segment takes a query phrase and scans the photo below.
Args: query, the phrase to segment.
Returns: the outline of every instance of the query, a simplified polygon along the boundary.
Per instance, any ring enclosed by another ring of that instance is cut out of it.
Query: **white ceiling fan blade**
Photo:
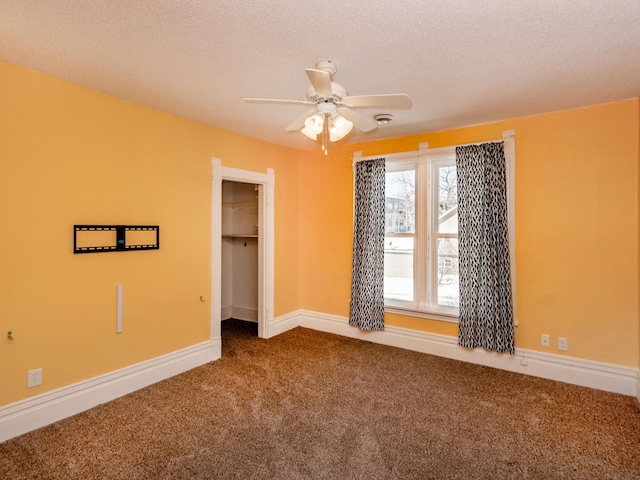
[[[356,128],[365,133],[369,132],[377,128],[377,124],[372,120],[356,112],[345,107],[341,107],[336,110],[343,116],[354,124]]]
[[[305,125],[305,120],[316,112],[316,108],[309,110],[305,113],[289,124],[285,129],[287,131],[296,131],[302,129]]]
[[[380,94],[378,95],[369,95],[347,96],[342,99],[342,104],[347,107],[380,108],[411,109],[412,103],[407,94]]]
[[[281,99],[259,98],[243,98],[243,100],[249,103],[269,103],[290,104],[313,105],[316,103],[305,100],[297,100]]]
[[[327,72],[322,70],[312,69],[305,69],[310,82],[314,89],[317,94],[328,97],[332,96],[331,79],[331,75]]]

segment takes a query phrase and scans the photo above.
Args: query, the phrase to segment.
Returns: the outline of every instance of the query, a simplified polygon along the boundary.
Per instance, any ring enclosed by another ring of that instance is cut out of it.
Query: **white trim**
[[[362,160],[362,152],[360,151],[355,151],[352,157],[352,168],[355,169],[355,164],[358,162]]]
[[[7,405],[0,408],[0,443],[7,440],[87,410],[98,405],[115,399],[160,381],[220,358],[221,342],[207,341],[124,368]]]
[[[362,152],[358,151],[354,152],[352,158],[352,166],[355,170],[355,164],[361,161],[373,160],[375,159],[384,158],[385,160],[389,160],[400,161],[406,159],[410,160],[418,157],[419,153],[418,149],[413,151],[408,151],[395,153],[391,153],[381,154],[364,157],[362,157]],[[420,146],[424,145],[428,145],[428,143],[421,143]]]
[[[504,150],[505,158],[508,206],[508,231],[510,266],[512,297],[512,305],[514,320],[514,325],[518,325],[516,314],[516,284],[515,280],[516,276],[516,202],[516,182],[515,171],[516,167],[515,160],[515,130],[503,131]]]
[[[221,308],[221,321],[227,320],[232,318],[240,320],[253,322],[258,324],[258,309],[250,307],[244,307],[238,306],[228,305]]]
[[[636,397],[639,403],[640,401],[640,370],[639,368],[637,375],[636,395]]]
[[[232,318],[232,307],[233,306],[229,305],[227,306],[223,306],[221,309],[221,318],[220,316],[221,321],[223,321]]]
[[[210,260],[211,280],[211,289],[210,296],[211,300],[210,323],[210,336],[213,341],[221,341],[222,299],[222,267],[221,263],[222,253],[222,169],[221,160],[217,158],[212,158],[212,210],[211,233],[211,256]],[[220,238],[220,242],[215,240]]]
[[[458,345],[457,337],[417,331],[398,327],[387,326],[384,331],[364,332],[348,324],[348,318],[304,310],[300,310],[290,315],[290,323],[312,329],[424,353],[524,374],[621,394],[640,397],[640,372],[635,368],[587,360],[563,355],[545,353],[527,349],[517,348],[514,356],[490,352],[480,349],[471,350]]]
[[[235,306],[231,306],[231,316],[226,318],[233,318],[246,321],[254,322],[258,323],[258,310],[255,308]]]
[[[299,311],[292,312],[276,318],[271,326],[271,333],[275,336],[297,327],[300,326],[300,321],[301,317],[300,312],[304,312],[301,310],[297,310]]]
[[[258,233],[258,308],[257,312],[258,330],[258,336],[262,338],[268,338],[272,336],[270,329],[273,322],[274,300],[274,197],[275,177],[274,170],[269,168],[266,173],[261,173],[222,166],[220,158],[212,158],[212,191],[211,266],[211,336],[212,340],[221,339],[221,329],[220,325],[222,306],[221,292],[222,278],[222,228],[221,224],[222,210],[222,180],[258,184],[258,206],[259,210]]]
[[[440,313],[419,310],[408,307],[386,305],[384,309],[385,313],[390,313],[421,318],[446,322],[457,324],[459,323],[459,317],[456,315],[451,315]]]

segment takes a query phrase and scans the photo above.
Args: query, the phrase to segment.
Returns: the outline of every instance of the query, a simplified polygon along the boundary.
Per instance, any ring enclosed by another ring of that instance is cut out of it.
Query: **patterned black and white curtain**
[[[364,330],[384,330],[384,245],[385,223],[385,159],[382,158],[357,162],[355,166],[355,210],[350,311],[349,324]]]
[[[491,351],[515,353],[509,246],[506,180],[506,165],[503,142],[456,147],[456,160],[458,188],[460,297],[459,344],[471,348],[481,347]]]

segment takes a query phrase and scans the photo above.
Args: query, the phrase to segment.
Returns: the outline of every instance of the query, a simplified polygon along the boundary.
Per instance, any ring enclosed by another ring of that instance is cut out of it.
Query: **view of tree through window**
[[[385,281],[384,285],[386,297],[398,300],[413,301],[414,295],[414,243],[416,220],[415,216],[416,194],[416,173],[413,169],[409,170],[387,172],[385,188],[385,224]]]
[[[457,172],[454,166],[439,167],[439,213],[442,214],[453,208],[457,208],[458,201],[457,194]]]
[[[426,173],[422,179],[418,175],[417,164],[389,165],[386,175],[385,230],[384,286],[386,299],[420,308],[457,308],[459,303],[457,217],[457,181],[455,165],[451,159],[433,165],[432,174],[437,181],[432,188],[427,187]],[[417,218],[416,207],[420,203],[423,218]],[[427,222],[429,207],[433,218]],[[420,192],[424,192],[425,198],[419,198]],[[428,188],[418,188],[421,183]],[[429,224],[432,231],[427,232]],[[432,265],[427,268],[427,261]]]
[[[457,172],[455,166],[448,165],[437,167],[438,175],[438,214],[437,231],[434,235],[436,241],[437,263],[436,273],[437,293],[437,305],[459,307],[459,274],[458,251],[458,221]]]

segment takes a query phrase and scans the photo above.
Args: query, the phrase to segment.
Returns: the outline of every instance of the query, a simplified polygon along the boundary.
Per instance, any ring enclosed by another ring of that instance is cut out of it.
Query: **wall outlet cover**
[[[550,338],[548,334],[541,334],[541,346],[545,347],[549,347],[550,343]]]
[[[32,370],[28,371],[28,380],[27,387],[30,388],[41,385],[42,383],[42,368]]]
[[[558,350],[561,351],[568,351],[568,339],[564,337],[559,337],[558,340]]]

